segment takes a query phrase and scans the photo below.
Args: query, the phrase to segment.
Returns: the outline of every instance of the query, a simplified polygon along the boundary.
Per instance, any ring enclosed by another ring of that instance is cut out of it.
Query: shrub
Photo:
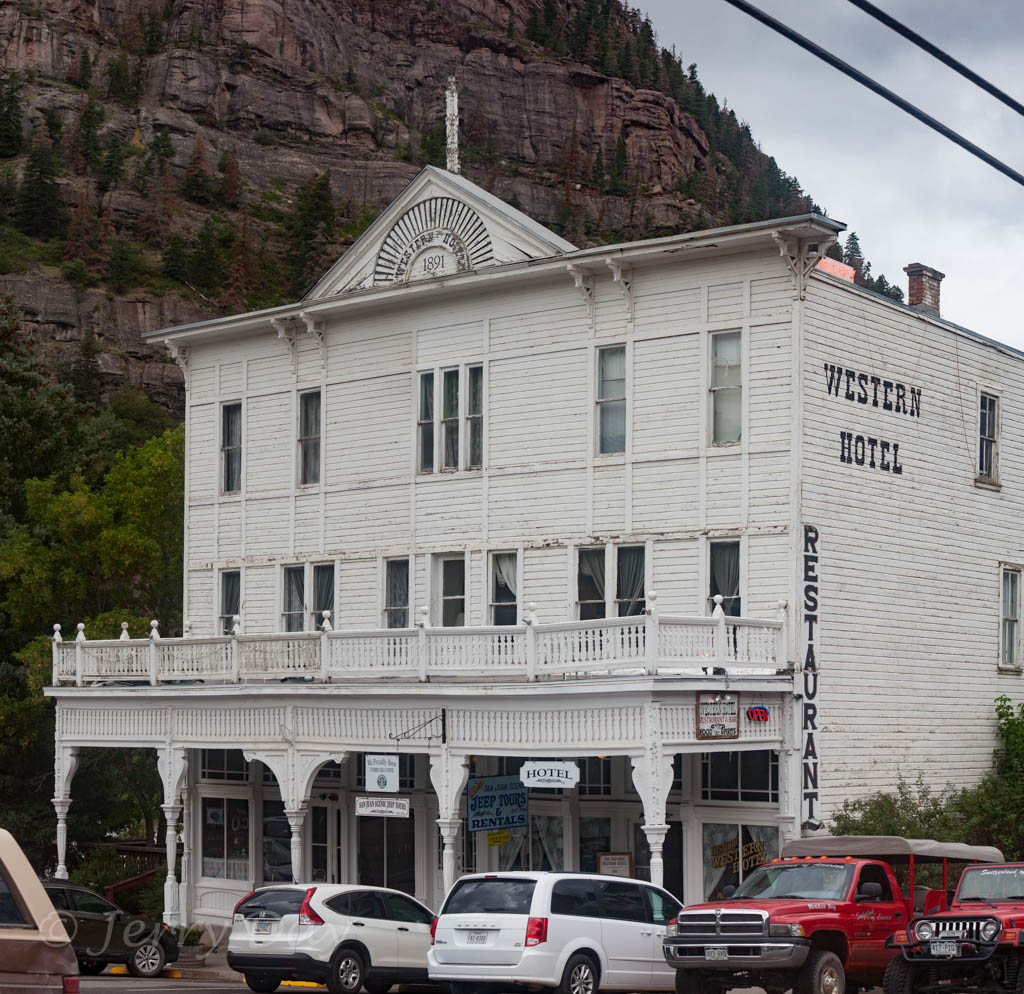
[[[61,275],[70,285],[80,292],[97,285],[98,279],[88,268],[83,259],[77,258],[64,262],[61,266]]]
[[[258,144],[264,146],[275,145],[277,139],[273,133],[264,129],[260,129],[253,133],[253,140]]]

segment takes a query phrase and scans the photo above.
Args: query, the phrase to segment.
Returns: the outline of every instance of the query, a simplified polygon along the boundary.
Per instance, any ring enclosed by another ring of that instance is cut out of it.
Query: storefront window
[[[202,869],[204,877],[244,880],[249,879],[249,827],[248,800],[231,798],[202,798]]]
[[[611,819],[607,817],[580,817],[579,822],[579,869],[583,872],[597,872],[597,853],[611,851]]]
[[[285,814],[283,800],[263,800],[262,807],[263,866],[263,881],[268,882],[292,882],[290,840],[290,828]]]
[[[728,886],[736,887],[751,870],[778,857],[778,828],[774,826],[761,826],[706,823],[703,828],[704,878],[705,900],[718,900],[724,898],[723,889]]]

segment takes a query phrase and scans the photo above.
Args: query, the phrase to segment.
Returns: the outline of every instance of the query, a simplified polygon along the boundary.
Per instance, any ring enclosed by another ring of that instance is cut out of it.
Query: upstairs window
[[[645,549],[642,545],[617,548],[617,562],[616,595],[617,613],[619,617],[642,615],[645,607]]]
[[[242,434],[241,403],[233,403],[222,406],[221,444],[222,466],[222,492],[226,494],[239,492],[241,488],[242,442]]]
[[[467,369],[468,385],[466,401],[466,422],[468,441],[467,468],[474,469],[482,468],[483,459],[483,366],[472,366]]]
[[[579,549],[578,556],[577,587],[577,611],[580,620],[597,620],[606,618],[605,578],[605,548]]]
[[[298,453],[299,465],[299,485],[319,484],[320,480],[321,448],[321,395],[319,391],[300,394]]]
[[[711,358],[712,364],[710,389],[712,397],[712,444],[727,444],[739,442],[741,435],[742,407],[742,387],[740,355],[740,332],[715,333],[711,337]]]
[[[232,634],[235,616],[240,614],[240,570],[227,570],[221,572],[220,609],[220,629],[222,634],[227,635]]]
[[[330,611],[331,626],[336,628],[335,609],[335,568],[333,562],[324,564],[315,564],[312,568],[313,594],[313,606],[311,616],[311,629],[315,631],[320,630],[324,620],[323,611]]]
[[[777,803],[779,795],[779,773],[778,752],[774,750],[757,750],[757,751],[702,753],[702,768],[701,799],[707,801],[759,802]]]
[[[1021,570],[1003,567],[1002,572],[1001,601],[1001,634],[1000,663],[1005,669],[1021,669],[1020,652],[1020,612]]]
[[[443,456],[443,469],[447,471],[458,469],[460,452],[459,435],[459,369],[444,369],[442,376],[442,419],[441,423]]]
[[[599,453],[625,452],[626,422],[626,370],[625,347],[620,346],[598,350],[598,387],[597,392]]]
[[[495,553],[492,557],[491,598],[490,608],[491,624],[496,626],[515,625],[518,619],[517,588],[517,577],[518,557],[516,553]]]
[[[980,397],[978,461],[977,474],[980,479],[990,481],[997,479],[998,403],[998,398],[992,394],[982,393]]]
[[[282,614],[283,628],[284,632],[300,632],[304,630],[305,605],[305,566],[286,566],[283,572],[283,610]]]
[[[409,627],[409,560],[405,559],[387,560],[385,583],[385,624],[388,629]]]
[[[729,616],[741,616],[740,581],[740,543],[736,541],[712,542],[709,547],[709,571],[710,577],[709,600],[709,609],[713,611],[715,606],[714,597],[719,594],[723,597],[722,606],[724,613]]]
[[[209,749],[202,749],[200,757],[200,779],[212,780],[245,781],[249,780],[249,767],[241,750]]]
[[[462,557],[456,558],[445,558],[441,560],[441,610],[443,627],[461,627],[465,625],[465,563]]]
[[[422,473],[433,473],[434,467],[434,372],[423,372],[419,378],[418,432],[418,470]]]

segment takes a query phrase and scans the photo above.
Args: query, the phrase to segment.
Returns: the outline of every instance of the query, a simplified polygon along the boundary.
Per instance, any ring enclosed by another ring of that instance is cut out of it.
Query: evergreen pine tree
[[[23,233],[44,238],[58,237],[63,234],[66,222],[65,213],[61,205],[60,188],[56,181],[57,171],[57,162],[54,149],[46,139],[37,135],[31,144],[19,191],[15,214],[16,225]]]
[[[114,140],[104,155],[99,174],[98,186],[101,192],[108,192],[119,180],[123,174],[124,150],[120,142]]]
[[[233,145],[228,152],[220,185],[219,198],[222,203],[230,207],[237,205],[241,190],[241,174],[236,151]]]
[[[79,344],[79,355],[71,370],[71,386],[76,401],[83,404],[98,404],[101,398],[101,375],[98,357],[100,350],[91,327],[87,327]]]
[[[288,260],[291,277],[292,290],[297,295],[302,293],[321,275],[325,260],[326,247],[334,238],[335,209],[329,171],[310,179],[298,192],[295,211],[290,223],[291,230],[290,247]]]
[[[79,190],[78,200],[68,227],[63,255],[64,260],[79,260],[92,271],[98,271],[104,259],[101,242],[101,234],[99,220],[91,205],[87,191],[83,188]]]
[[[51,141],[55,145],[59,144],[63,136],[64,125],[62,116],[56,108],[48,108],[44,113],[44,123]]]
[[[142,261],[138,252],[130,243],[121,238],[113,238],[110,242],[110,253],[105,276],[107,282],[117,293],[126,293],[136,286],[140,277]]]
[[[628,186],[627,182],[628,174],[628,156],[624,137],[620,131],[616,144],[615,154],[610,174],[609,191],[620,195],[627,192]]]
[[[858,237],[852,230],[847,237],[844,245],[843,262],[855,269],[855,281],[859,286],[864,284],[864,266],[865,262]]]
[[[162,176],[168,163],[172,162],[175,154],[173,145],[168,128],[165,124],[154,136],[149,148],[149,154],[153,158],[156,170]]]
[[[603,151],[599,145],[595,156],[592,170],[591,179],[595,185],[603,187],[605,182],[605,169],[603,157]]]
[[[189,263],[188,254],[188,247],[182,235],[175,234],[168,237],[161,259],[161,270],[164,275],[179,282],[186,283],[189,277],[188,267]]]
[[[221,243],[221,227],[212,217],[208,217],[197,235],[195,246],[188,259],[188,282],[204,292],[210,292],[220,287],[224,280],[226,266],[225,253]]]
[[[0,158],[8,158],[19,154],[23,148],[21,88],[15,75],[0,79]]]
[[[103,158],[103,151],[98,132],[104,117],[104,108],[89,95],[80,111],[78,127],[78,145],[82,160],[89,169],[95,171],[100,168]]]
[[[231,310],[241,310],[245,308],[245,295],[252,287],[256,279],[257,265],[250,232],[248,216],[243,216],[242,226],[232,246],[230,263],[227,272],[225,290],[217,300],[218,304]]]
[[[83,90],[87,90],[91,87],[93,66],[91,58],[87,49],[83,49],[80,55],[74,82]]]
[[[197,134],[193,146],[182,184],[182,192],[187,198],[199,203],[207,203],[210,198],[211,179],[207,167],[206,148],[201,135]]]

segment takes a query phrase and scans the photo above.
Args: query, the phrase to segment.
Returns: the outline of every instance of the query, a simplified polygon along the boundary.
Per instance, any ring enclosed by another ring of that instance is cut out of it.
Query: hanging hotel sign
[[[735,693],[711,693],[697,692],[697,721],[696,738],[701,739],[733,739],[739,737],[739,695]]]
[[[365,759],[365,789],[370,792],[387,793],[397,793],[399,789],[399,756],[391,754],[366,754]]]
[[[467,785],[467,828],[468,832],[489,831],[526,827],[528,823],[528,797],[527,788],[518,775],[471,778]]]
[[[574,787],[580,779],[580,772],[576,763],[560,761],[531,761],[523,764],[520,773],[521,782],[528,787]]]
[[[355,797],[355,815],[362,816],[408,818],[410,814],[410,799],[406,797]]]

